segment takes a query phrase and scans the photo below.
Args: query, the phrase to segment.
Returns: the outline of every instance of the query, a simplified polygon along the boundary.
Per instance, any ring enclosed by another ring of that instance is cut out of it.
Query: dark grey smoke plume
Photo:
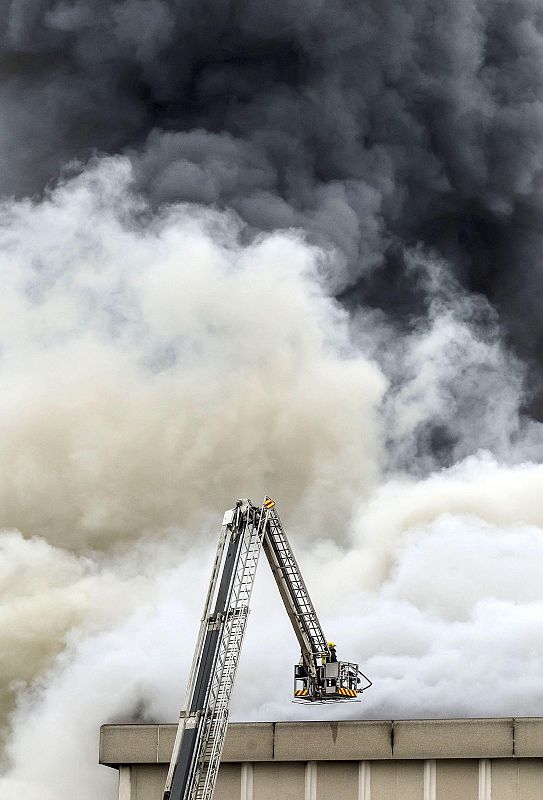
[[[418,243],[443,259],[444,269],[468,293],[484,296],[497,311],[509,345],[530,365],[526,411],[538,416],[542,406],[535,393],[543,361],[542,271],[543,61],[543,9],[529,0],[366,0],[362,2],[283,0],[271,3],[260,0],[126,0],[122,2],[27,0],[2,1],[0,176],[3,194],[39,193],[72,159],[86,159],[94,152],[130,151],[141,187],[156,205],[179,199],[234,208],[253,232],[295,226],[306,230],[311,240],[340,249],[345,261],[326,279],[348,307],[366,306],[381,310],[403,331],[413,331],[428,314],[428,296],[417,272],[406,268],[406,252]],[[447,461],[446,432],[440,443]]]

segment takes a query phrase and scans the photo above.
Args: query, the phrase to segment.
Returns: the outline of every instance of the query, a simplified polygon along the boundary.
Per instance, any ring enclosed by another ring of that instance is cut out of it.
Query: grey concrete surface
[[[229,727],[214,800],[543,800],[543,719],[538,718],[496,719],[249,723],[234,723]],[[100,763],[120,769],[119,800],[161,800],[176,729],[176,725],[104,725],[100,733]]]
[[[543,718],[516,718],[514,721],[514,751],[516,756],[522,758],[542,756],[543,751]]]
[[[443,800],[479,800],[479,762],[474,759],[452,759],[436,762],[436,779],[435,790],[436,796]]]
[[[339,722],[275,722],[274,759],[282,761],[334,760],[388,759],[392,757],[392,721],[343,721]]]
[[[371,794],[372,800],[421,800],[425,797],[424,790],[424,770],[422,762],[397,760],[392,762],[375,761],[369,763],[369,777],[368,786],[369,790],[363,793],[367,795]]]
[[[394,721],[394,740],[393,747],[394,757],[403,759],[474,758],[493,758],[512,757],[514,753],[514,721],[507,719],[459,719],[432,721],[422,720]]]
[[[100,731],[100,763],[110,766],[117,766],[123,764],[150,763],[169,763],[174,743],[177,726],[166,724],[131,724],[127,725],[103,725]],[[228,728],[222,759],[223,762],[259,761],[273,760],[274,723],[231,723]]]
[[[543,718],[491,718],[484,719],[312,722],[234,723],[229,725],[222,762],[295,761],[415,759],[506,758],[543,758]],[[103,725],[100,734],[100,763],[111,766],[142,763],[169,763],[176,730],[176,725]]]

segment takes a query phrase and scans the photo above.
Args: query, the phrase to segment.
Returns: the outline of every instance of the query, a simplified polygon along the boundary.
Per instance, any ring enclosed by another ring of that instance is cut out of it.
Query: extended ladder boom
[[[234,508],[225,513],[190,675],[184,707],[181,713],[170,766],[164,791],[164,800],[211,800],[215,785],[228,721],[228,708],[249,611],[249,604],[260,551],[264,548],[286,609],[301,647],[302,657],[295,669],[295,697],[305,701],[343,700],[355,698],[360,691],[357,665],[335,660],[335,646],[326,641],[307,589],[272,500],[266,496],[262,507],[255,506],[248,500],[239,500]]]
[[[296,636],[300,645],[303,664],[310,673],[316,677],[316,665],[318,660],[329,656],[329,648],[303,578],[275,508],[272,507],[269,512],[263,543],[263,547]]]

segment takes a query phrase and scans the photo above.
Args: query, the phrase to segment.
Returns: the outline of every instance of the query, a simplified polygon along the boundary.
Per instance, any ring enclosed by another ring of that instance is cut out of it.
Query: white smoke
[[[0,383],[0,431],[4,456],[0,465],[0,507],[4,524],[74,550],[112,546],[147,531],[163,531],[172,526],[198,524],[204,514],[217,513],[243,490],[259,497],[265,488],[283,497],[283,507],[314,526],[345,523],[349,515],[344,503],[376,482],[378,471],[376,412],[385,384],[378,369],[350,348],[345,313],[319,290],[318,270],[326,255],[309,247],[294,233],[269,236],[242,247],[243,230],[235,217],[189,206],[174,206],[157,218],[152,216],[130,191],[131,169],[126,159],[107,159],[59,189],[43,203],[4,204],[0,220],[0,262],[6,285],[0,304],[0,333],[3,343]],[[322,491],[333,492],[337,500],[324,520],[317,501]]]
[[[130,163],[121,157],[100,160],[38,202],[3,203],[0,222],[0,263],[5,281],[0,303],[0,429],[3,457],[0,463],[0,581],[3,605],[0,621],[0,709],[6,742],[1,797],[52,800],[114,798],[114,774],[96,765],[98,726],[105,721],[174,720],[180,706],[221,514],[238,496],[274,494],[328,633],[337,640],[341,656],[359,660],[375,683],[361,705],[303,710],[289,702],[296,645],[264,564],[261,569],[233,707],[233,718],[268,719],[304,716],[404,716],[543,712],[538,670],[543,653],[543,605],[538,596],[537,565],[543,552],[543,513],[539,499],[543,468],[531,463],[511,465],[483,452],[421,479],[383,473],[386,435],[399,448],[428,416],[453,421],[443,387],[466,375],[469,397],[477,366],[490,363],[492,402],[486,406],[486,428],[496,425],[499,455],[520,425],[521,380],[495,342],[483,342],[467,316],[439,301],[430,327],[419,332],[402,356],[409,378],[390,402],[383,371],[352,340],[347,315],[323,290],[333,254],[310,247],[296,231],[251,239],[236,215],[176,204],[156,216],[133,190]],[[477,405],[463,405],[462,438],[477,429]],[[369,316],[362,342],[371,336]]]
[[[0,629],[3,657],[1,669],[3,721],[18,699],[8,753],[15,766],[12,781],[29,780],[17,767],[17,741],[41,727],[37,714],[29,731],[19,721],[42,693],[48,705],[53,678],[82,639],[112,627],[146,602],[161,584],[165,570],[183,563],[193,541],[214,541],[217,516],[241,494],[261,497],[265,490],[280,496],[293,524],[314,537],[346,527],[354,498],[367,495],[379,478],[378,409],[386,383],[378,368],[352,349],[348,336],[346,312],[326,297],[319,283],[329,256],[307,245],[296,232],[265,237],[243,244],[244,229],[236,217],[191,206],[173,206],[159,216],[152,215],[131,189],[131,166],[126,159],[104,159],[56,189],[43,202],[5,202],[0,209],[0,260],[5,286],[0,302],[0,427],[3,455],[0,465],[0,519],[11,530],[1,534],[3,607]],[[134,713],[139,701],[132,698],[119,706],[119,715]],[[78,701],[98,709],[94,691],[84,691]],[[52,712],[60,717],[75,705],[68,699]],[[329,493],[335,498],[323,514],[321,498]]]

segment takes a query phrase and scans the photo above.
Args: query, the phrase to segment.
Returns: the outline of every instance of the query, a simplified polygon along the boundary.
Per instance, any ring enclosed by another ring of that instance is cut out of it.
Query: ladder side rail
[[[256,570],[256,564],[253,540],[255,530],[247,525],[244,531],[240,549],[240,557],[236,572],[233,578],[232,593],[225,616],[225,624],[223,637],[221,643],[221,649],[225,658],[228,647],[229,638],[232,636],[241,612],[247,608],[248,593],[243,593],[244,585],[248,575],[250,581],[254,581],[254,574]],[[221,661],[214,672],[210,690],[210,699],[208,703],[209,710],[213,710],[213,698],[220,684],[223,662]],[[256,552],[256,558],[258,558],[258,552]]]
[[[312,639],[313,654],[326,655],[328,652],[328,645],[311,599],[310,595],[282,524],[277,511],[272,511],[271,527],[273,528],[272,541],[280,543],[280,556],[286,582],[298,608],[302,623],[307,629],[308,636]],[[285,553],[281,557],[281,550]]]
[[[303,660],[313,674],[315,668],[315,660],[320,656],[326,656],[328,652],[327,643],[306,585],[277,512],[273,509],[269,515],[269,519],[264,539],[263,546],[288,615],[301,648]]]
[[[203,644],[208,625],[208,620],[219,576],[219,570],[222,563],[227,537],[232,534],[228,525],[223,523],[213,565],[197,640],[194,652],[184,701],[181,710],[169,768],[165,787],[166,791],[170,790],[174,772],[177,762],[181,742],[185,728],[185,721],[191,703],[191,699],[198,672],[198,665],[201,659]]]
[[[206,629],[213,604],[219,583],[219,578],[224,566],[225,546],[233,534],[234,530],[232,523],[223,523],[216,554],[203,611],[198,639],[193,658],[193,660],[183,708],[185,712],[189,709],[192,695],[197,676],[197,665],[201,652]]]
[[[204,735],[204,741],[200,756],[201,757],[200,770],[204,780],[208,780],[206,773],[205,761],[209,761],[210,752],[215,746],[216,722],[228,701],[227,690],[233,652],[239,635],[240,617],[241,610],[238,606],[237,599],[238,591],[246,571],[247,547],[244,554],[242,544],[242,555],[233,587],[233,594],[225,620],[224,631],[214,672],[211,678],[207,707],[206,728]]]
[[[308,666],[313,664],[313,646],[312,641],[305,628],[301,623],[299,612],[288,582],[284,575],[280,560],[275,551],[267,530],[263,542],[263,549],[265,553],[285,608],[287,615],[290,620],[301,650],[304,662]]]
[[[220,648],[226,614],[229,605],[233,584],[233,578],[239,559],[242,538],[240,529],[240,514],[235,512],[230,523],[226,525],[226,534],[219,557],[220,543],[208,593],[203,626],[203,634],[200,638],[194,661],[195,669],[190,681],[185,713],[178,730],[179,738],[177,750],[173,755],[164,791],[164,800],[187,800],[194,782],[198,757],[201,750],[209,688]]]
[[[249,604],[261,548],[267,515],[266,510],[251,506],[247,511],[248,516],[238,569],[234,579],[232,595],[219,656],[211,688],[202,746],[200,750],[199,778],[192,800],[211,800],[215,786],[228,722],[228,707],[238,665],[249,612]]]

